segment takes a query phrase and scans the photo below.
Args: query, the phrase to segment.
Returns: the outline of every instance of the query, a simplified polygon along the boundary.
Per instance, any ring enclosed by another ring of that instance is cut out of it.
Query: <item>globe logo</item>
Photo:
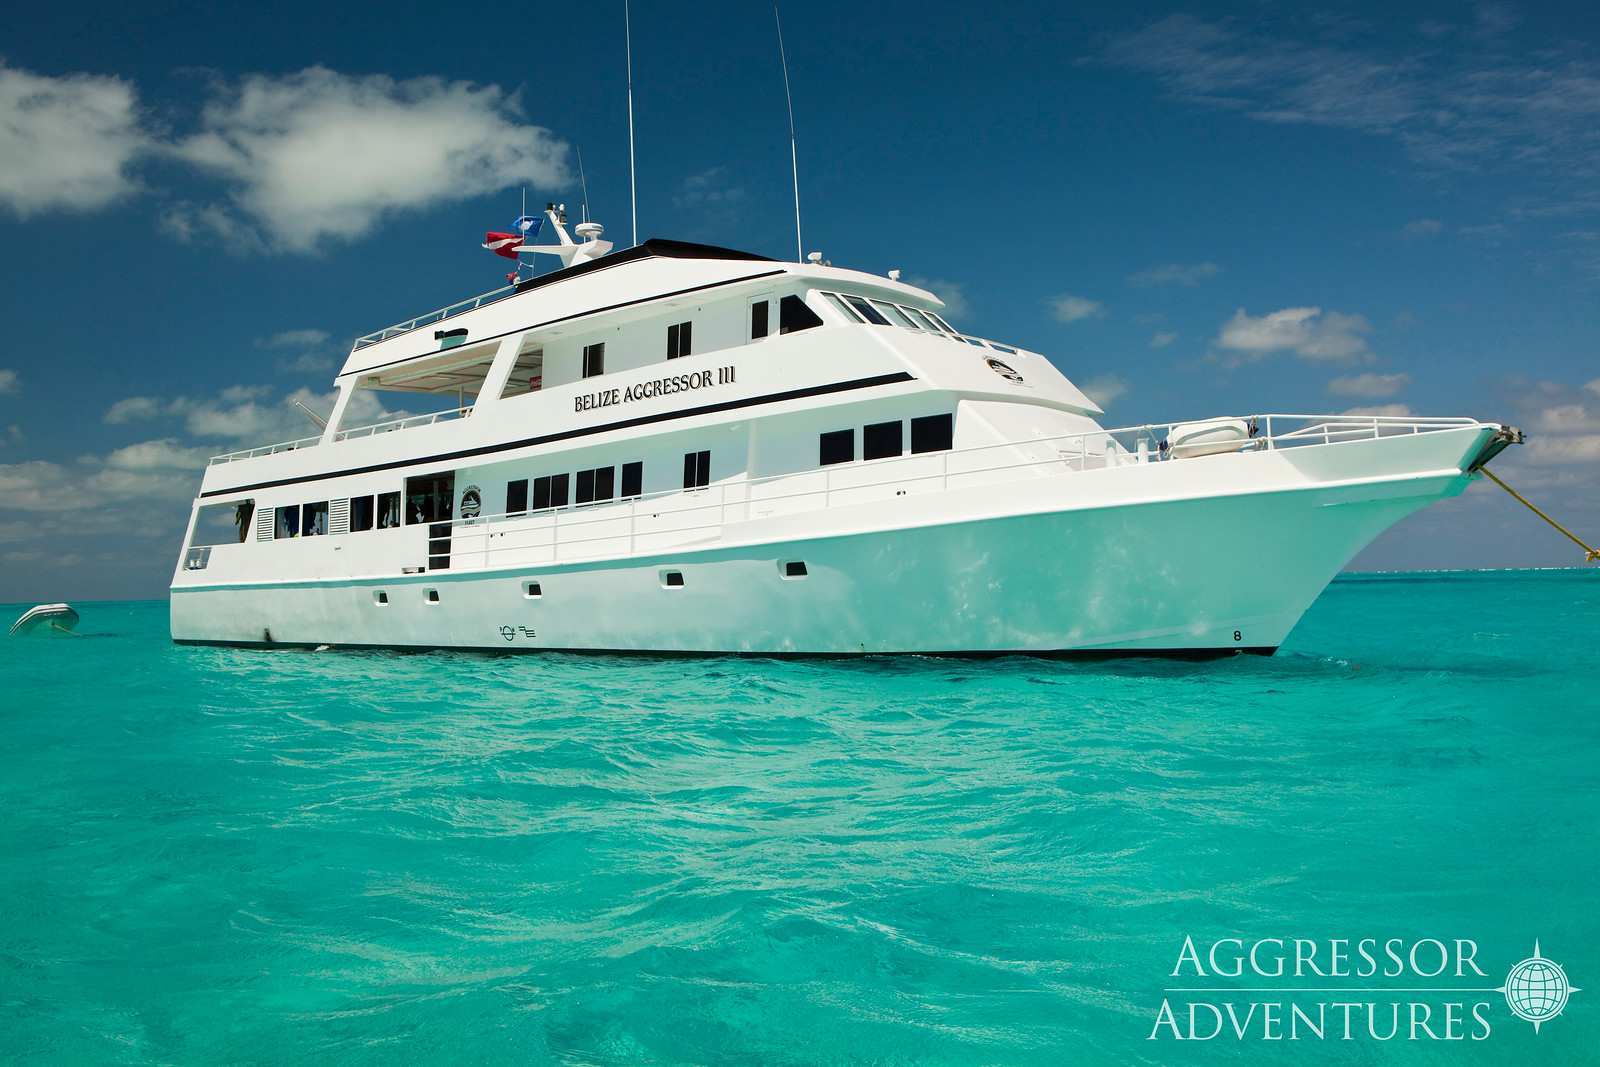
[[[1567,1004],[1571,994],[1581,991],[1571,986],[1563,969],[1555,962],[1542,957],[1540,947],[1536,940],[1533,956],[1514,964],[1501,990],[1512,1012],[1517,1016],[1532,1023],[1537,1034],[1541,1025],[1559,1016]]]

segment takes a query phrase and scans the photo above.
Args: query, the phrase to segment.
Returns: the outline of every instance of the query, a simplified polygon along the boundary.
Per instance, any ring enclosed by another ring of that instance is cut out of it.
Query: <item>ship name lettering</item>
[[[665,376],[630,385],[624,389],[614,388],[580,395],[574,398],[574,410],[579,413],[619,404],[668,396],[678,393],[735,383],[735,366],[728,365],[719,368]]]

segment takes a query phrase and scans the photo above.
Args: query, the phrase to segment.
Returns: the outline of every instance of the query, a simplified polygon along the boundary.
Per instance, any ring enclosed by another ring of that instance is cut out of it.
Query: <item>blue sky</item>
[[[1600,537],[1600,21],[1588,7],[1438,4],[1337,7],[1010,4],[991,7],[813,2],[785,12],[800,147],[805,243],[840,265],[903,272],[944,294],[963,328],[1041,350],[1108,407],[1113,425],[1248,411],[1392,410],[1513,420],[1534,438],[1496,468],[1571,524]],[[443,13],[437,6],[254,5],[219,13],[172,5],[144,12],[85,4],[27,8],[0,45],[0,308],[14,331],[0,373],[0,600],[162,595],[206,454],[310,432],[287,398],[321,404],[351,337],[499,284],[503,263],[477,247],[484,230],[509,224],[526,184],[531,203],[579,200],[575,150],[581,147],[592,212],[626,243],[629,228],[621,3]],[[770,8],[760,3],[637,3],[633,6],[640,233],[707,241],[788,257],[794,249],[782,80]],[[1387,534],[1357,562],[1371,568],[1568,564],[1572,547],[1482,484]]]

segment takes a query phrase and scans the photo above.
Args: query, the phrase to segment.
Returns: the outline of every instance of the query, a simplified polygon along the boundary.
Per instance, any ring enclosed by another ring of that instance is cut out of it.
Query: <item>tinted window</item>
[[[947,450],[953,448],[953,414],[942,414],[931,416],[912,418],[911,423],[911,452],[918,453]]]
[[[278,506],[275,511],[275,538],[290,538],[298,536],[300,509],[299,505]]]
[[[410,478],[406,482],[406,523],[410,524],[450,520],[452,516],[453,506],[453,473]]]
[[[959,333],[940,316],[930,311],[925,313],[932,320],[950,334],[959,336]]]
[[[667,359],[680,358],[691,354],[692,334],[692,321],[669,325],[667,332]]]
[[[374,497],[370,496],[350,498],[349,528],[351,532],[358,532],[372,530],[375,524],[375,510]]]
[[[751,305],[751,330],[750,335],[752,340],[764,338],[768,335],[768,327],[769,305],[767,301],[759,301]]]
[[[854,429],[837,430],[820,434],[820,451],[819,462],[821,466],[854,461],[854,451]]]
[[[585,346],[583,352],[582,377],[586,378],[599,375],[604,373],[604,365],[605,345],[603,342]]]
[[[700,451],[684,455],[684,488],[689,489],[704,487],[709,484],[709,451]]]
[[[507,482],[505,513],[519,513],[527,511],[529,483],[527,479],[521,479]]]
[[[868,460],[900,456],[902,452],[902,423],[897,421],[868,425],[863,429],[863,459]]]
[[[532,506],[533,510],[543,510],[551,506],[551,487],[552,479],[549,475],[533,479],[533,489]]]
[[[822,320],[805,303],[799,296],[792,295],[783,297],[780,303],[780,312],[779,333],[783,334],[811,328],[822,325]]]
[[[610,466],[577,472],[575,503],[579,505],[609,500],[613,498],[615,490],[615,468]]]
[[[621,497],[636,497],[642,495],[642,461],[634,461],[623,465],[621,479]]]
[[[846,299],[862,318],[871,323],[881,325],[889,325],[888,320],[864,298],[853,296],[847,296]]]
[[[885,314],[894,324],[913,329],[918,327],[895,305],[880,301],[872,301],[872,304]]]
[[[941,332],[937,326],[925,315],[916,309],[902,306],[901,310],[922,328],[928,331],[936,333]]]
[[[301,518],[302,536],[324,535],[328,533],[329,525],[329,501],[303,504]]]
[[[862,321],[861,316],[848,306],[841,297],[832,293],[825,293],[824,295],[844,316],[848,320],[854,322],[858,322]]]
[[[570,476],[564,473],[550,477],[550,497],[549,506],[556,508],[568,506],[569,498],[569,486]]]
[[[594,500],[595,484],[595,471],[591,469],[577,472],[575,503],[579,505],[590,503]]]
[[[377,525],[379,529],[386,529],[401,526],[401,495],[398,491],[378,494],[377,499]]]

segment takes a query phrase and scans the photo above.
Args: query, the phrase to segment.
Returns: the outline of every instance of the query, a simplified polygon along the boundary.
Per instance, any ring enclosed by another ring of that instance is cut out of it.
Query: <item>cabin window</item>
[[[663,587],[668,589],[681,588],[685,585],[683,573],[675,570],[661,571],[661,582]]]
[[[413,524],[450,521],[453,511],[453,473],[448,473],[410,478],[406,479],[406,521],[408,525]]]
[[[707,487],[710,481],[709,472],[710,453],[708,449],[696,452],[685,454],[683,471],[684,475],[683,483],[685,489],[693,489]]]
[[[948,333],[959,338],[962,335],[956,330],[945,320],[936,313],[930,311],[924,313]]]
[[[378,590],[373,593],[374,603],[381,606],[387,605],[389,601],[386,591]]]
[[[691,354],[692,334],[692,321],[669,325],[667,331],[667,360],[681,358]]]
[[[620,496],[625,498],[642,496],[642,461],[635,461],[623,464],[621,476],[621,487]]]
[[[376,510],[377,516],[377,525],[379,529],[395,528],[401,525],[401,494],[398,492],[378,493]]]
[[[808,577],[808,569],[805,561],[795,560],[791,560],[782,562],[782,576],[787,580],[802,579]]]
[[[198,547],[245,542],[253,528],[255,506],[252,499],[225,503],[203,505],[198,509],[189,546]]]
[[[430,588],[426,590],[426,602],[430,604],[438,604],[440,600],[439,590]]]
[[[605,352],[605,342],[600,342],[594,344],[586,345],[583,350],[582,365],[582,377],[587,378],[604,374]]]
[[[528,479],[520,479],[507,482],[505,510],[507,514],[523,513],[527,510],[528,496]]]
[[[763,300],[751,303],[750,334],[751,340],[759,340],[768,336],[769,328],[769,303]]]
[[[528,599],[536,599],[542,597],[542,588],[540,583],[536,581],[524,582],[524,597]]]
[[[280,539],[298,537],[300,530],[300,506],[296,505],[278,506],[275,513],[275,538]]]
[[[886,302],[874,300],[872,304],[886,315],[893,324],[912,329],[917,328],[914,322],[894,305]]]
[[[779,334],[785,334],[823,325],[821,318],[798,296],[792,295],[781,298],[779,314]]]
[[[936,324],[920,311],[914,308],[900,306],[900,310],[921,328],[929,332],[938,333],[942,332]]]
[[[349,532],[362,532],[372,530],[375,524],[375,504],[373,495],[351,498],[349,502]]]
[[[302,536],[324,535],[328,533],[329,525],[329,501],[318,502],[303,504],[301,511],[301,530]]]
[[[532,507],[534,511],[564,507],[569,503],[569,486],[570,476],[566,473],[550,476],[545,476],[534,479]]]
[[[837,308],[847,321],[856,322],[863,321],[860,315],[855,312],[841,297],[833,293],[823,293],[827,300]]]
[[[823,466],[841,463],[853,462],[855,457],[855,431],[851,429],[837,430],[820,434],[819,464]]]
[[[575,504],[580,505],[611,500],[614,496],[615,484],[615,468],[608,466],[578,472],[576,478]]]
[[[858,312],[860,317],[873,324],[882,325],[889,325],[888,320],[864,298],[856,296],[845,296],[848,303]]]
[[[902,452],[903,428],[901,421],[897,421],[866,425],[863,431],[863,459],[870,460],[900,456]]]
[[[942,414],[911,419],[911,453],[921,453],[950,450],[953,446],[953,414]]]

